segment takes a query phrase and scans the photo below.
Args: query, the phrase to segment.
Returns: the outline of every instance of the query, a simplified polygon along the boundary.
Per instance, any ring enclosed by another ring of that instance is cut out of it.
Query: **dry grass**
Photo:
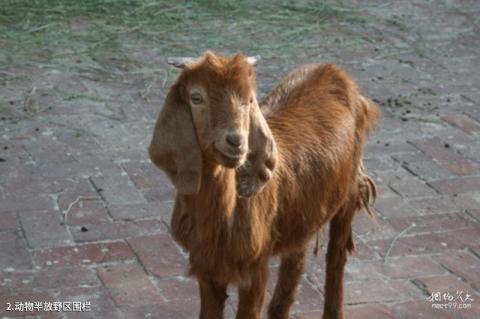
[[[128,82],[138,89],[140,97],[146,99],[160,86],[164,87],[173,77],[176,71],[163,63],[164,56],[196,56],[209,49],[225,53],[243,52],[253,55],[259,54],[266,58],[275,58],[279,67],[268,75],[272,82],[276,81],[285,67],[307,60],[334,60],[335,56],[329,54],[332,47],[353,48],[361,47],[368,40],[341,31],[355,29],[369,22],[365,5],[360,9],[349,7],[337,1],[305,0],[298,1],[210,0],[185,1],[145,0],[3,0],[0,9],[0,71],[0,84],[7,88],[25,88],[29,93],[36,85],[56,100],[70,101],[80,99],[98,102],[127,102],[124,97],[117,96],[115,101],[99,92],[72,92],[64,91],[41,81],[43,75],[50,71],[99,83]],[[21,113],[21,95],[11,97],[0,97],[0,112],[5,114],[8,109],[16,108],[15,113]],[[42,100],[37,91],[29,96],[32,101]],[[35,78],[26,70],[30,67],[38,71]],[[10,104],[12,98],[16,103]]]
[[[208,48],[224,51],[247,51],[253,54],[259,53],[268,54],[268,50],[275,50],[274,56],[290,55],[299,49],[313,49],[320,44],[315,41],[324,28],[328,28],[343,22],[354,23],[362,22],[362,17],[353,9],[335,5],[324,1],[269,1],[261,2],[249,0],[243,1],[201,0],[197,1],[121,0],[4,0],[0,9],[0,40],[9,47],[10,53],[15,56],[38,59],[44,62],[56,58],[72,55],[78,57],[84,55],[93,55],[97,52],[108,53],[115,53],[127,51],[133,46],[144,46],[166,55],[170,54],[177,55],[196,54]]]

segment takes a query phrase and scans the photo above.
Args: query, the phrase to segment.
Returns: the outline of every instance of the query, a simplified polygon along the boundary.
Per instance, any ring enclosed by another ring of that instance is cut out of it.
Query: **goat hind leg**
[[[294,300],[296,292],[301,276],[303,272],[304,264],[305,250],[300,251],[302,252],[293,253],[282,258],[277,281],[272,299],[269,306],[268,313],[268,318],[273,319],[288,319],[290,308]]]
[[[354,206],[346,204],[330,222],[330,236],[326,258],[327,270],[325,288],[325,298],[323,319],[344,319],[343,308],[343,285],[344,269],[347,259],[347,252],[353,251],[354,247],[352,237],[352,221],[355,210]]]

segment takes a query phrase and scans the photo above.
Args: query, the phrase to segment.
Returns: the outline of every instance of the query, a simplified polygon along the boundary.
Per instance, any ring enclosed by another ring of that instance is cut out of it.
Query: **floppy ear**
[[[178,85],[173,85],[166,98],[163,108],[160,113],[155,126],[154,133],[149,148],[149,155],[154,164],[164,171],[165,171],[175,187],[178,193],[184,195],[197,193],[200,187],[202,167],[202,155],[198,144],[191,113],[188,105],[181,100]]]
[[[272,178],[274,170],[276,166],[277,158],[277,151],[275,141],[268,125],[258,105],[255,104],[250,111],[249,149],[246,162],[236,170],[236,183],[237,195],[244,197],[249,197],[254,195],[261,191],[268,181]]]

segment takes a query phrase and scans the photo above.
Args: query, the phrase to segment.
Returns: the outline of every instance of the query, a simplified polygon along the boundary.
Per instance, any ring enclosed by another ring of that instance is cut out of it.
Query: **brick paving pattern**
[[[195,281],[185,276],[187,256],[173,241],[168,230],[174,191],[167,178],[147,160],[146,148],[166,89],[164,85],[147,100],[140,97],[132,75],[117,68],[115,76],[124,80],[96,81],[18,61],[11,64],[17,72],[30,74],[29,87],[0,86],[0,94],[15,103],[25,103],[31,88],[52,85],[71,90],[97,90],[124,97],[124,105],[100,101],[64,100],[37,95],[35,105],[53,104],[49,112],[20,120],[2,114],[0,132],[0,318],[24,316],[29,314],[5,311],[5,302],[21,301],[90,301],[93,311],[80,313],[35,313],[27,318],[195,318],[199,308],[199,297]],[[478,1],[461,1],[460,9],[449,7],[449,0],[433,6],[422,2],[391,1],[387,6],[376,6],[372,14],[391,12],[402,25],[413,26],[417,39],[427,51],[427,57],[409,49],[382,54],[377,52],[373,40],[359,48],[344,48],[340,45],[330,54],[355,77],[367,95],[377,101],[384,114],[378,129],[369,141],[365,156],[367,169],[377,182],[380,195],[375,207],[378,219],[374,224],[362,213],[356,217],[354,227],[357,254],[349,258],[345,281],[346,314],[349,319],[372,318],[480,318],[480,30]],[[320,318],[323,300],[324,256],[310,254],[292,315],[295,319]],[[257,68],[262,95],[293,66],[309,59],[300,57],[280,66],[275,59],[264,58]],[[458,291],[468,292],[474,300],[471,309],[433,310],[427,296],[438,291],[454,294]],[[379,39],[393,43],[411,35],[393,22],[392,26],[347,36]],[[235,292],[233,288],[225,312],[232,319],[235,312]],[[271,277],[275,278],[277,261],[273,259]],[[153,57],[161,64],[164,57]],[[275,69],[279,76],[268,76]]]

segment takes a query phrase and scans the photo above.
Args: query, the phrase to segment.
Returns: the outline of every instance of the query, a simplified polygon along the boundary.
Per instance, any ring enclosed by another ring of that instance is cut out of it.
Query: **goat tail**
[[[359,199],[358,208],[364,210],[371,218],[375,220],[375,216],[372,211],[371,206],[375,203],[377,195],[377,189],[375,183],[371,177],[367,175],[364,167],[362,162],[359,167],[358,175],[359,181]]]

